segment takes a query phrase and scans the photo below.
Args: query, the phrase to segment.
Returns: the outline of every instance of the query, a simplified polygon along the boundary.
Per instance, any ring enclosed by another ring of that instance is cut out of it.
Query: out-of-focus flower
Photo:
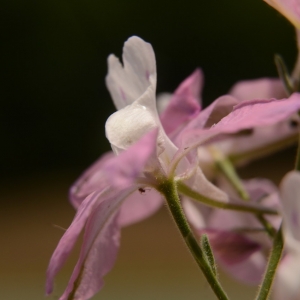
[[[258,79],[246,80],[240,81],[234,84],[230,90],[228,94],[234,97],[240,101],[255,99],[272,99],[270,98],[281,99],[287,96],[285,92],[283,84],[280,79],[276,78],[260,78]]]
[[[279,300],[283,299],[290,300],[298,300],[300,297],[300,222],[300,173],[296,171],[292,171],[287,174],[282,181],[280,189],[282,204],[283,227],[283,231],[285,243],[285,253],[279,265],[276,276],[273,295],[274,299]]]
[[[300,29],[300,4],[299,0],[263,0],[267,3],[274,8],[288,19],[296,28]]]
[[[207,234],[218,264],[227,272],[236,279],[248,284],[259,284],[264,273],[267,261],[267,257],[272,245],[271,241],[264,230],[263,226],[253,214],[225,210],[211,209],[204,209],[203,206],[189,201],[186,198],[183,203],[188,219],[200,237],[203,233]],[[246,189],[250,196],[251,203],[261,204],[266,207],[274,208],[278,208],[279,202],[276,186],[266,179],[254,179],[243,182]],[[219,187],[228,193],[232,203],[241,200],[226,182],[220,182]],[[275,228],[278,227],[281,219],[278,215],[268,219]]]

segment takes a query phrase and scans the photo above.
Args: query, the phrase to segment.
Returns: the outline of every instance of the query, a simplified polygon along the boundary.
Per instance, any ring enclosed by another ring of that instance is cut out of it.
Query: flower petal
[[[160,116],[161,122],[163,127],[165,131],[168,135],[175,131],[179,129],[187,122],[196,117],[200,110],[201,109],[199,96],[202,89],[203,81],[203,76],[201,71],[198,69],[184,81],[181,84],[174,93],[171,98],[166,108]]]
[[[146,218],[150,216],[156,212],[164,204],[163,199],[161,195],[155,189],[147,188],[140,188],[140,189],[131,194],[121,206],[118,221],[121,227],[130,225]]]
[[[224,265],[220,260],[219,262],[226,271],[228,273],[234,278],[239,281],[243,282],[247,284],[255,285],[260,284],[266,267],[267,261],[265,257],[262,252],[258,251],[252,254],[248,259],[241,262],[241,263],[229,265]]]
[[[67,287],[60,300],[65,300],[69,299],[76,300],[86,300],[90,298],[103,287],[103,277],[110,271],[114,264],[119,246],[120,229],[118,223],[118,209],[128,195],[134,191],[135,187],[119,192],[113,191],[109,196],[102,200],[94,210],[87,223],[85,231],[84,238],[79,258]]]
[[[76,210],[82,202],[88,195],[97,190],[100,191],[107,187],[107,181],[102,171],[103,164],[107,161],[111,159],[115,156],[113,152],[108,152],[103,155],[83,173],[78,179],[71,187],[69,193],[69,197],[71,202]]]
[[[70,253],[74,246],[77,239],[93,209],[100,196],[100,193],[93,193],[86,198],[82,203],[78,210],[74,219],[71,225],[65,233],[59,242],[57,247],[52,255],[47,271],[46,293],[49,295],[53,289],[53,282],[54,278],[61,268],[67,259]]]
[[[259,78],[261,79],[247,80],[238,82],[233,86],[229,92],[229,94],[241,101],[256,99],[268,99],[272,98],[281,99],[287,96],[285,92],[284,87],[280,79],[274,78]]]
[[[282,209],[284,229],[284,233],[286,245],[290,250],[294,250],[299,252],[300,242],[300,200],[300,173],[296,171],[290,171],[284,178],[281,183],[280,190],[281,197],[282,201]]]
[[[106,84],[117,109],[121,109],[137,100],[148,88],[151,84],[155,92],[156,86],[156,65],[155,56],[151,44],[147,43],[138,37],[134,36],[124,43],[123,54],[123,62],[124,66],[122,66],[119,60],[114,55],[110,55],[108,59],[108,74],[106,78]]]
[[[231,265],[238,264],[246,260],[255,252],[260,250],[260,245],[243,235],[238,233],[220,230],[207,229],[199,233],[200,235],[204,233],[208,235],[210,243],[217,258],[227,265]]]
[[[219,122],[209,129],[187,129],[181,133],[181,152],[183,146],[192,149],[197,147],[204,143],[208,143],[209,139],[211,141],[219,134],[232,134],[243,130],[252,128],[272,125],[285,120],[297,112],[300,108],[300,94],[294,93],[287,99],[278,100],[274,99],[266,100],[257,100],[245,101],[235,106],[232,112],[226,116]]]
[[[300,280],[299,282],[300,274],[300,267],[299,269],[300,261],[300,257],[299,253],[297,254],[287,254],[281,261],[277,270],[275,281],[274,288],[272,295],[274,300],[280,300],[284,299],[291,300],[298,300],[300,295]]]
[[[237,132],[244,129],[261,126],[267,126],[281,121],[288,118],[288,117],[296,112],[300,109],[300,94],[294,93],[287,99],[277,100],[273,99],[267,100],[257,100],[245,101],[237,105],[231,113],[222,119],[219,123],[214,126],[214,129],[219,130],[225,133],[232,133]]]
[[[155,102],[155,92],[152,86],[150,86],[143,95],[130,105],[129,105],[124,108],[119,110],[110,116],[107,121],[105,127],[106,132],[106,136],[111,144],[114,151],[117,155],[120,151],[125,150],[131,145],[138,141],[143,135],[155,128],[159,127],[159,123],[157,122]]]

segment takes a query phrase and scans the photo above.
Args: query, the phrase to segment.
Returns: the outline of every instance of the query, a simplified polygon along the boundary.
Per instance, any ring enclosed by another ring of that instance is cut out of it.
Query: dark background
[[[80,172],[91,163],[103,152],[109,150],[109,145],[104,136],[104,122],[114,109],[104,83],[104,78],[107,72],[106,59],[110,52],[120,56],[124,42],[130,35],[138,35],[153,45],[156,54],[158,74],[158,92],[173,91],[181,81],[197,67],[201,67],[205,74],[204,101],[206,105],[222,94],[226,93],[232,84],[241,79],[276,76],[273,60],[274,53],[281,53],[291,69],[295,59],[296,51],[293,27],[277,12],[261,0],[238,0],[182,1],[154,0],[147,2],[132,0],[88,0],[84,1],[74,0],[2,0],[0,15],[1,34],[0,39],[0,135],[1,139],[0,156],[0,178],[22,177],[42,172],[71,169]]]

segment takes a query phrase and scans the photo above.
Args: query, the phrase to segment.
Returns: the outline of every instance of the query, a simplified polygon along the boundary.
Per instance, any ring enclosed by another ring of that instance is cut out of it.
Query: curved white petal
[[[144,135],[148,132],[155,128],[159,126],[156,117],[156,113],[155,109],[152,104],[155,100],[155,92],[152,86],[150,86],[143,95],[131,104],[119,110],[110,116],[107,121],[105,127],[106,132],[106,136],[111,144],[114,151],[117,155],[120,151],[125,150],[135,143]]]
[[[110,55],[108,59],[108,74],[106,78],[106,84],[117,109],[120,109],[132,103],[140,97],[147,89],[151,85],[155,92],[156,86],[156,64],[154,52],[152,46],[138,37],[134,36],[126,41],[123,48],[123,67],[122,65],[117,57]]]

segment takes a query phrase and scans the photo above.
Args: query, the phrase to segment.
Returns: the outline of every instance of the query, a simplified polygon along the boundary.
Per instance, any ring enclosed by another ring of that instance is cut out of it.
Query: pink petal
[[[227,95],[223,96],[222,96],[217,99],[206,108],[200,112],[198,116],[189,123],[184,130],[188,131],[192,129],[200,129],[209,128],[220,121],[221,119],[230,113],[233,109],[239,102],[237,99],[231,96]]]
[[[125,185],[130,185],[136,177],[142,172],[145,165],[152,155],[154,155],[156,150],[156,138],[157,132],[153,131],[148,134],[125,152],[118,157],[113,154],[113,152],[109,152],[102,156],[89,168],[81,176],[72,186],[69,193],[71,202],[76,209],[77,209],[85,197],[86,197],[91,193],[95,191],[100,191],[112,184],[121,188],[118,184]]]
[[[281,100],[269,99],[271,100],[259,100],[245,101],[237,105],[231,113],[225,117],[217,124],[213,127],[215,130],[219,130],[224,133],[232,133],[237,132],[244,129],[261,126],[265,126],[277,123],[287,118],[294,113],[296,113],[300,108],[300,94],[294,93],[290,98]]]
[[[179,152],[184,152],[183,147],[192,149],[210,141],[219,134],[232,134],[246,129],[265,126],[273,125],[284,120],[285,120],[300,110],[300,94],[295,93],[287,99],[278,100],[274,99],[266,100],[257,100],[245,101],[235,106],[232,112],[226,116],[214,126],[206,130],[202,129],[186,130],[181,133],[181,148]]]
[[[126,188],[131,185],[136,178],[141,175],[141,173],[144,169],[146,164],[151,158],[156,157],[156,142],[158,131],[157,129],[151,131],[146,134],[126,151],[121,152],[120,156],[117,156],[112,159],[105,161],[102,167],[102,171],[107,178],[109,184],[113,187],[120,189]]]
[[[200,100],[199,98],[203,83],[203,73],[198,69],[184,81],[181,84],[177,89],[172,96],[168,105],[161,115],[160,117],[162,125],[165,131],[168,135],[174,131],[179,129],[186,123],[197,116],[201,108],[200,105]]]
[[[82,202],[88,195],[97,190],[101,190],[107,187],[107,182],[105,176],[102,171],[103,164],[107,161],[111,159],[116,156],[112,152],[108,152],[103,155],[83,173],[75,183],[71,187],[69,193],[69,197],[71,202],[73,206],[77,209]]]
[[[76,241],[88,218],[92,212],[98,199],[99,199],[100,193],[93,193],[86,198],[82,203],[78,210],[74,219],[71,225],[65,233],[59,242],[58,245],[53,254],[50,261],[47,272],[46,293],[49,294],[53,291],[53,282],[54,278],[61,268],[65,262],[74,246]]]
[[[257,285],[261,283],[266,267],[267,261],[265,257],[262,252],[258,251],[252,254],[248,259],[241,262],[237,264],[227,265],[223,264],[222,261],[218,261],[221,265],[232,277],[241,282],[252,285]]]
[[[67,287],[60,300],[67,300],[72,294],[72,299],[85,300],[91,298],[94,294],[100,290],[103,285],[103,277],[110,271],[114,264],[119,246],[119,236],[120,238],[119,228],[117,220],[118,214],[118,209],[124,200],[133,190],[130,189],[118,194],[117,193],[113,193],[108,197],[100,202],[94,210],[87,223],[83,243],[78,261],[75,267]]]
[[[238,82],[233,86],[229,92],[229,94],[241,101],[256,99],[268,99],[272,98],[281,99],[287,96],[285,92],[284,87],[280,79],[270,78],[260,78],[262,79],[247,80]]]
[[[163,202],[162,196],[156,190],[151,188],[145,187],[146,188],[141,188],[130,195],[122,205],[120,209],[119,218],[118,216],[118,221],[121,227],[130,225],[134,223],[138,222],[152,215],[162,206]]]

